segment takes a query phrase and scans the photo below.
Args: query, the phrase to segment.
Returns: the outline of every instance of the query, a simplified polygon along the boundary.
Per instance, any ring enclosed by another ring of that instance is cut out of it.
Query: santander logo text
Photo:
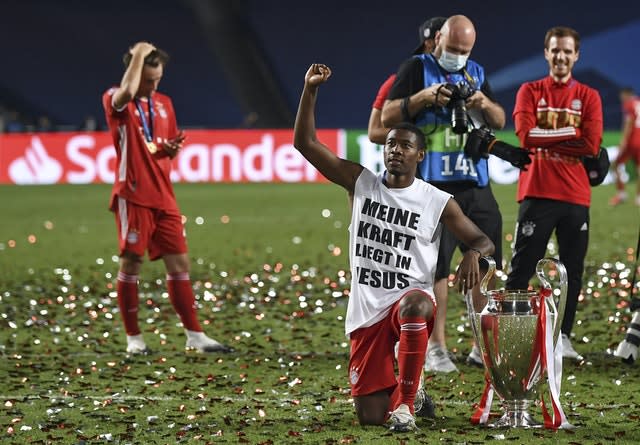
[[[187,132],[187,142],[173,163],[172,180],[176,182],[326,182],[325,178],[292,146],[292,130],[192,130]],[[116,154],[108,132],[68,133],[12,134],[0,135],[0,184],[41,184],[64,183],[78,184],[95,183],[113,183],[115,179]],[[319,130],[318,135],[326,145],[335,150],[338,145],[338,130]]]
[[[78,135],[70,138],[67,143],[65,149],[66,160],[70,161],[70,167],[67,172],[66,177],[68,183],[77,184],[83,184],[96,182],[113,183],[115,179],[114,167],[115,169],[116,155],[115,150],[112,145],[109,145],[96,149],[96,139],[91,135]]]
[[[38,136],[33,136],[28,146],[24,149],[23,156],[14,159],[9,163],[8,174],[12,181],[17,184],[50,184],[58,182],[62,174],[62,168],[60,163],[55,159],[50,156],[42,142]]]
[[[204,144],[186,144],[182,150],[172,173],[172,180],[190,182],[315,182],[318,178],[319,174],[290,143],[285,143],[277,147],[272,134],[265,133],[261,136],[259,141],[242,149],[236,145],[231,143],[216,144],[212,146]]]

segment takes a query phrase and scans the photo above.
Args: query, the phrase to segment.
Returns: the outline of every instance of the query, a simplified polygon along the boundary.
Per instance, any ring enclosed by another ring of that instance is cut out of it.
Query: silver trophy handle
[[[480,286],[480,291],[483,296],[487,297],[488,285],[492,277],[494,276],[496,268],[496,263],[494,259],[490,256],[485,256],[480,258],[488,263],[488,268],[487,272],[484,277],[481,281]]]
[[[544,258],[539,260],[536,266],[536,274],[543,288],[547,289],[552,291],[552,301],[554,309],[556,309],[555,298],[556,297],[553,293],[553,288],[547,279],[545,274],[545,270],[550,264],[554,265],[559,277],[559,286],[560,294],[558,298],[557,316],[555,321],[554,334],[554,341],[557,341],[560,331],[566,305],[567,293],[567,281],[568,283],[566,268],[562,263],[552,258]]]
[[[474,307],[472,294],[472,290],[469,288],[464,296],[467,307],[468,314],[474,338],[478,339],[482,337],[479,336],[480,331],[477,325],[475,316],[476,312]],[[480,284],[480,293],[486,298],[488,298],[488,285],[496,270],[496,264],[494,259],[490,256],[486,256],[481,258],[488,263],[488,270]]]
[[[468,289],[464,297],[466,303],[469,321],[471,326],[474,339],[479,339],[479,332],[478,327],[476,321],[474,304],[473,303],[472,290]]]

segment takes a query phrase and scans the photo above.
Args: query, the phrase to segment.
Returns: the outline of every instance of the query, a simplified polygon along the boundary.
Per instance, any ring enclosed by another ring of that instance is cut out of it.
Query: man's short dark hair
[[[420,128],[413,124],[409,122],[401,122],[391,127],[393,128],[389,130],[406,130],[411,132],[415,134],[418,145],[418,149],[423,150],[426,148],[426,140],[423,132]]]
[[[544,44],[544,48],[548,50],[549,42],[552,37],[560,38],[567,37],[572,37],[574,41],[575,47],[575,51],[578,52],[580,47],[580,37],[579,33],[575,30],[569,27],[559,26],[552,28],[548,30],[545,36]]]
[[[159,48],[155,48],[151,53],[146,56],[144,60],[144,64],[155,68],[160,65],[166,66],[169,61],[169,55],[163,50]],[[132,58],[132,54],[128,50],[123,56],[123,62],[126,69],[130,63]]]

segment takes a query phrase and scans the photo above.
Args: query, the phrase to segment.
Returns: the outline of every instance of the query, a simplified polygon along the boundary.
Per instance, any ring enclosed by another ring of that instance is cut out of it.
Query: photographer
[[[417,55],[403,63],[398,72],[397,77],[383,108],[382,119],[384,126],[388,127],[403,121],[410,121],[422,128],[427,138],[427,155],[419,166],[419,176],[442,190],[452,194],[465,213],[495,244],[495,259],[499,269],[502,264],[501,243],[502,229],[502,218],[489,184],[487,161],[482,155],[475,162],[465,155],[464,150],[467,130],[485,125],[493,129],[501,129],[505,123],[505,113],[501,106],[492,99],[491,90],[483,69],[478,63],[468,59],[475,43],[476,33],[472,23],[466,16],[454,15],[447,20],[435,37],[436,47],[432,53]],[[444,229],[440,245],[434,290],[438,306],[434,331],[430,339],[425,369],[429,371],[442,372],[457,371],[456,367],[448,356],[445,339],[447,288],[451,259],[457,246],[464,252],[469,248],[460,242],[449,232]],[[481,366],[481,358],[475,346],[467,361]],[[476,299],[480,298],[479,289],[475,288],[473,293]],[[458,107],[455,111],[456,121],[452,121],[453,107]],[[459,122],[463,115],[467,123]]]

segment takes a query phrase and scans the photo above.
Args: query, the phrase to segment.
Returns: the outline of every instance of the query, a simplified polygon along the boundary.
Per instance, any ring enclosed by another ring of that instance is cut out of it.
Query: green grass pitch
[[[349,212],[346,193],[335,185],[249,184],[244,185],[192,184],[175,186],[184,216],[192,262],[191,274],[206,332],[236,348],[236,354],[208,356],[184,351],[184,335],[168,301],[161,264],[145,262],[141,276],[140,326],[154,354],[128,358],[114,292],[117,265],[114,217],[107,210],[109,185],[32,187],[0,186],[0,377],[0,443],[73,444],[106,443],[131,444],[219,443],[278,444],[343,444],[482,443],[497,440],[520,444],[549,443],[589,444],[640,443],[640,365],[628,366],[605,354],[622,340],[629,316],[624,307],[629,292],[640,218],[639,209],[630,203],[612,209],[607,205],[613,186],[593,188],[591,239],[584,279],[584,300],[579,304],[573,343],[587,357],[583,363],[564,362],[561,400],[571,422],[578,427],[574,431],[524,430],[496,430],[471,426],[469,417],[482,392],[483,372],[463,364],[472,339],[461,297],[451,290],[447,327],[449,349],[457,356],[460,373],[427,375],[427,388],[437,405],[436,421],[419,420],[419,432],[394,435],[384,428],[357,426],[348,390],[347,372],[348,346],[343,330],[349,278],[347,251]],[[504,217],[503,251],[508,259],[517,210],[514,186],[493,186]],[[541,421],[538,405],[531,412]]]

